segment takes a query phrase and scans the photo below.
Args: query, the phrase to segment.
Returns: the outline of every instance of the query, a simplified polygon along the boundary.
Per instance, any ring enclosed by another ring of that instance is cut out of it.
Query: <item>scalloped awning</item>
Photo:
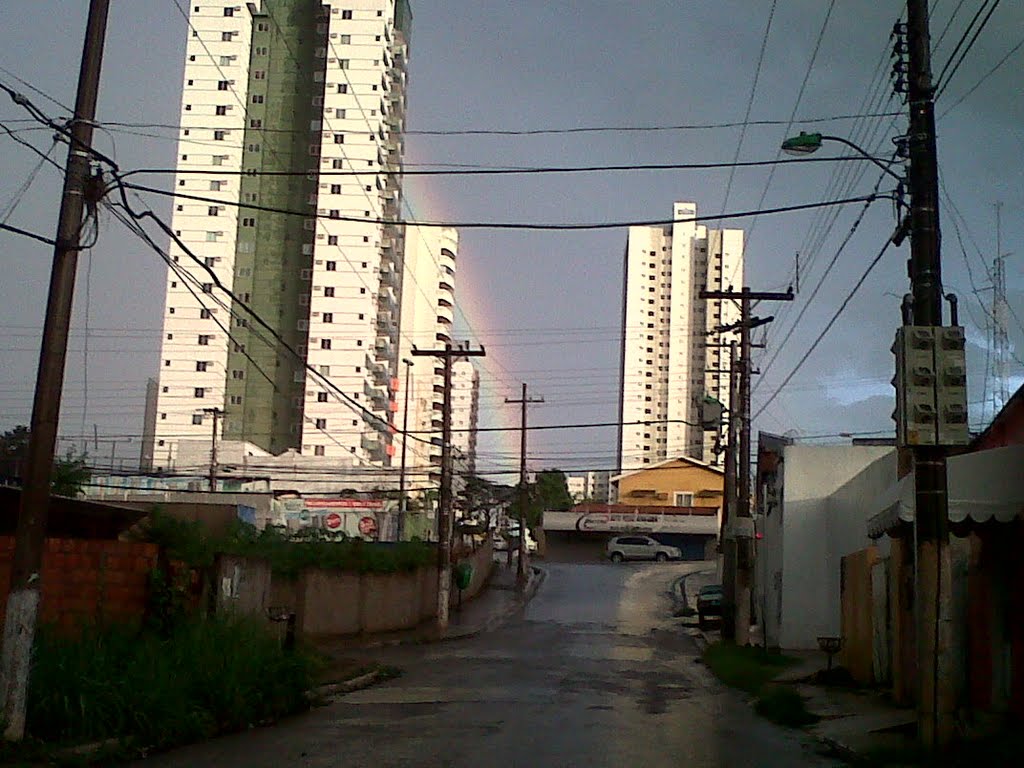
[[[947,463],[948,516],[951,524],[998,522],[1007,522],[1024,518],[1024,445],[1015,445],[951,457]],[[892,486],[879,498],[876,505],[877,513],[868,520],[868,533],[873,539],[896,530],[903,523],[913,523],[915,507],[913,475],[908,475]]]

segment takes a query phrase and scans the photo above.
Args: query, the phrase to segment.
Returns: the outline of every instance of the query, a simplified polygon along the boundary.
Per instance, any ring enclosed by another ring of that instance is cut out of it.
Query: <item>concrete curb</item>
[[[343,695],[372,686],[385,676],[384,669],[376,669],[342,682],[321,685],[307,692],[307,698],[314,699],[326,699]]]

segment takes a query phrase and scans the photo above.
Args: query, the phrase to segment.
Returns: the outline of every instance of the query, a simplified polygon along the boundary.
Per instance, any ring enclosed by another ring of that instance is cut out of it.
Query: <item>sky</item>
[[[880,157],[892,154],[891,138],[907,130],[904,116],[851,119],[836,116],[906,110],[890,93],[888,37],[903,4],[861,0],[674,0],[549,2],[545,0],[414,0],[407,127],[411,131],[738,124],[749,113],[748,127],[516,136],[408,135],[407,163],[548,166],[773,160],[782,139],[804,127],[855,140]],[[730,220],[747,231],[746,282],[753,290],[783,290],[794,281],[795,253],[801,252],[800,291],[792,304],[758,307],[758,314],[776,316],[755,359],[754,429],[804,436],[891,432],[893,358],[889,350],[907,281],[908,246],[888,249],[824,339],[780,393],[764,408],[894,230],[892,203],[882,199],[869,207],[850,236],[863,204]],[[613,422],[617,415],[622,266],[625,228],[579,232],[462,230],[457,283],[461,336],[483,346],[481,425],[511,427],[519,416],[503,399],[518,396],[521,381],[546,402],[530,408],[531,425]],[[1011,393],[1024,381],[1016,351],[1024,344],[1024,216],[1024,106],[1017,79],[1024,48],[964,97],[1024,37],[1024,6],[1003,2],[937,100],[939,165],[948,196],[941,199],[944,286],[959,295],[968,336],[969,389],[974,427],[991,420],[993,387],[986,316],[992,297],[989,269],[996,254],[995,202],[1001,202],[1001,251],[1007,255]],[[488,177],[408,177],[405,188],[412,218],[457,222],[614,222],[669,218],[674,200],[694,200],[701,215],[818,203],[842,188],[852,197],[870,193],[880,174],[871,163],[804,163],[766,168],[717,169]],[[137,461],[146,378],[157,375],[165,267],[115,220],[102,219],[97,244],[80,261],[60,434],[72,441],[99,435],[87,448],[98,457]],[[175,124],[180,106],[185,22],[172,0],[112,0],[98,112],[99,123]],[[0,81],[25,92],[46,114],[62,117],[73,100],[87,4],[84,0],[7,0],[0,4]],[[51,256],[48,246],[0,231],[0,430],[28,421]],[[614,465],[616,429],[531,432],[529,452],[532,468],[599,469]],[[175,130],[107,125],[95,135],[98,148],[115,156],[122,168],[174,166]],[[52,237],[61,182],[54,168],[42,167],[7,222]],[[977,3],[934,0],[932,25],[934,69],[943,70]],[[0,131],[0,222],[39,159]],[[487,472],[518,466],[516,432],[481,434],[480,463]],[[23,130],[26,113],[6,98],[0,102],[0,124]],[[17,136],[49,150],[46,130],[18,131]],[[152,210],[169,219],[171,200],[151,195]],[[844,154],[834,143],[815,158]],[[834,258],[834,265],[812,301],[811,294]],[[63,164],[66,150],[58,145],[51,155]],[[152,177],[155,186],[167,186],[171,177]]]

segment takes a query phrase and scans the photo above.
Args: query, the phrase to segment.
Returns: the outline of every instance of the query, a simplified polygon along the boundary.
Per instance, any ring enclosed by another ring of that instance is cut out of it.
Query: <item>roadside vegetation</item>
[[[67,750],[69,746],[98,743],[102,748],[90,760],[125,758],[268,722],[309,707],[306,695],[319,672],[320,660],[302,651],[286,650],[261,622],[241,618],[197,617],[184,620],[166,634],[154,630],[127,627],[85,628],[73,637],[43,626],[37,635],[27,706],[26,742],[4,745],[0,757],[5,764],[24,764],[26,758],[69,765],[90,759]]]
[[[259,532],[252,526],[237,521],[224,536],[212,536],[201,523],[178,520],[156,510],[152,513],[143,527],[141,537],[163,547],[170,559],[180,561],[193,568],[202,569],[211,567],[218,553],[266,559],[275,575],[295,577],[304,569],[311,567],[366,573],[389,573],[414,570],[435,561],[437,551],[426,542],[416,541],[381,544],[356,539],[326,540],[317,538],[319,532],[314,531],[303,537],[291,537],[270,527]]]
[[[757,647],[740,647],[730,643],[718,642],[708,646],[703,655],[703,660],[712,672],[725,684],[746,692],[755,697],[755,709],[759,714],[775,723],[791,727],[799,727],[816,722],[817,718],[807,710],[803,699],[796,690],[784,684],[775,684],[771,681],[788,667],[795,663],[795,659],[776,653],[769,652]]]

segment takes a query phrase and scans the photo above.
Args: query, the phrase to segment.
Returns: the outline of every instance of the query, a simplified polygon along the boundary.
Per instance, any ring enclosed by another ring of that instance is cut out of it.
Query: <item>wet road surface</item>
[[[594,565],[552,565],[540,590],[523,614],[492,633],[442,644],[381,649],[376,656],[405,670],[400,678],[344,697],[334,704],[277,725],[180,749],[139,763],[154,768],[225,766],[372,766],[376,768],[407,766],[531,766],[671,766],[675,768],[820,766],[840,764],[815,752],[815,744],[797,731],[784,730],[759,719],[741,696],[720,686],[699,662],[696,642],[671,617],[669,589],[675,578],[704,564]]]

